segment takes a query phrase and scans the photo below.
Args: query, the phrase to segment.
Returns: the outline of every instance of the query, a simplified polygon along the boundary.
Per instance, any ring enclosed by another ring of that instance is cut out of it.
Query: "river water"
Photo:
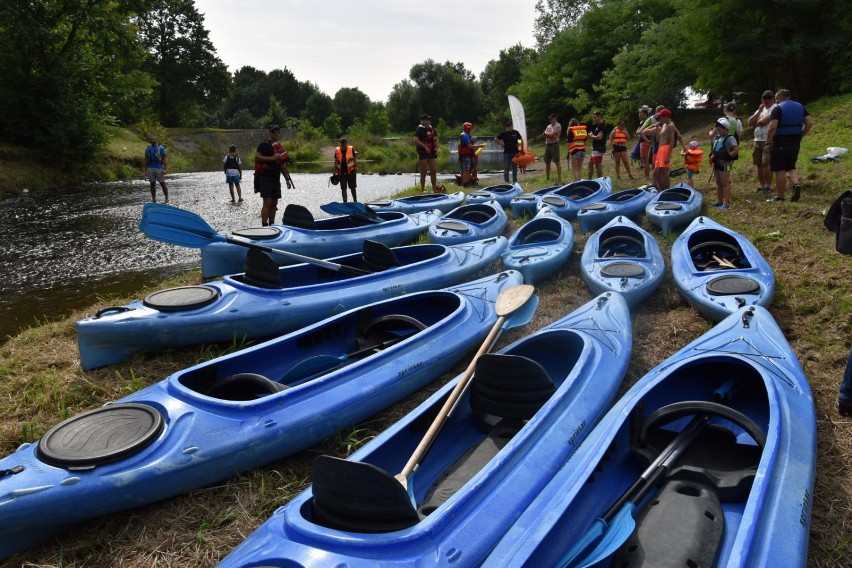
[[[0,261],[3,277],[0,281],[0,344],[19,331],[36,323],[56,319],[92,304],[100,298],[119,297],[172,276],[200,266],[200,251],[152,241],[137,229],[143,204],[151,199],[147,180],[137,179],[128,181],[92,184],[61,191],[33,192],[0,202],[0,238],[3,244]],[[222,171],[169,175],[170,204],[198,213],[219,232],[259,225],[260,197],[252,192],[250,174],[244,188],[244,204],[232,205]],[[305,206],[318,218],[327,216],[318,206],[341,199],[339,187],[328,185],[328,174],[294,174],[295,190],[284,189],[278,219],[286,203],[297,203]],[[419,176],[405,175],[359,175],[358,197],[362,202],[386,197],[419,183]],[[162,200],[162,193],[158,186],[158,200]]]

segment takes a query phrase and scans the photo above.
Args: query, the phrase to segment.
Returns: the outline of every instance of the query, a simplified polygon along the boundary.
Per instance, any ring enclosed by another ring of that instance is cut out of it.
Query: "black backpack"
[[[852,194],[842,199],[840,205],[840,216],[838,225],[836,231],[836,239],[835,248],[839,253],[852,255]]]

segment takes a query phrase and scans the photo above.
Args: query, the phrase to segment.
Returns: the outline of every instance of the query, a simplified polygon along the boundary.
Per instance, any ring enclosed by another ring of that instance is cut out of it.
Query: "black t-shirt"
[[[604,121],[597,124],[593,123],[588,126],[589,138],[592,138],[592,150],[604,153],[606,152],[606,141],[607,127]],[[603,133],[603,137],[599,140],[593,139],[593,137],[601,133]]]
[[[263,162],[257,172],[261,175],[272,177],[278,177],[281,172],[279,163],[277,162]],[[275,150],[272,143],[268,140],[265,140],[258,145],[257,152],[263,156],[270,157],[275,155]]]
[[[423,155],[427,155],[436,152],[437,149],[435,139],[436,135],[434,129],[431,125],[428,127],[422,124],[417,126],[415,134],[417,138],[431,149],[430,152],[425,152],[421,146],[417,146],[417,153]]]
[[[497,139],[503,142],[504,148],[504,153],[509,154],[517,154],[519,150],[519,142],[522,138],[520,133],[516,130],[512,130],[508,131],[504,131],[495,137]]]

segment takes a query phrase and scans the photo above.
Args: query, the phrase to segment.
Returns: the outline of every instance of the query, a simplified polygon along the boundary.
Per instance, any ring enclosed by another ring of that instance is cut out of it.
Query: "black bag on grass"
[[[841,202],[846,198],[852,196],[852,190],[847,190],[836,199],[829,208],[824,219],[824,225],[828,230],[836,232],[840,221],[840,214]]]
[[[841,200],[840,207],[840,216],[836,231],[836,241],[835,248],[839,253],[852,255],[852,195],[848,195]]]

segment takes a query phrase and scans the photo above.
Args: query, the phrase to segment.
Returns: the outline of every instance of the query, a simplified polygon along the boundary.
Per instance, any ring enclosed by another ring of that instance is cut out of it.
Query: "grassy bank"
[[[706,210],[707,214],[750,238],[775,270],[777,289],[771,310],[802,363],[814,393],[818,426],[817,470],[808,565],[813,568],[852,567],[852,420],[839,418],[836,411],[837,388],[843,373],[852,334],[852,258],[839,255],[833,249],[834,236],[822,226],[824,210],[840,192],[852,186],[851,157],[839,164],[810,164],[808,157],[824,154],[828,146],[852,147],[852,132],[846,124],[852,112],[852,96],[821,101],[809,107],[816,123],[811,135],[805,138],[799,163],[804,190],[800,203],[768,203],[754,192],[758,182],[747,151],[734,169],[734,205],[729,211]],[[4,566],[175,566],[212,566],[309,482],[310,463],[317,454],[347,455],[437,388],[437,383],[370,420],[297,455],[213,486],[164,502],[91,521],[8,560]],[[63,418],[98,406],[157,381],[179,369],[229,350],[231,346],[208,346],[151,356],[139,355],[123,364],[90,372],[80,371],[76,350],[73,321],[98,310],[133,298],[108,298],[66,319],[34,327],[9,340],[0,350],[0,441],[4,455],[22,442],[34,440]],[[677,349],[712,327],[678,296],[670,276],[651,300],[634,315],[634,353],[625,383],[625,388]],[[578,272],[579,257],[587,236],[578,232],[573,257],[559,273],[537,287],[542,302],[533,322],[526,328],[508,332],[502,345],[571,311],[591,297]],[[707,200],[715,200],[715,191],[705,166],[697,181]],[[526,176],[525,187],[530,190],[545,186],[542,164],[536,163],[537,172]],[[196,271],[156,288],[200,281]],[[655,232],[666,255],[674,239]],[[697,139],[704,142],[709,124],[693,128]],[[617,190],[632,187],[627,179],[613,182]],[[612,163],[607,157],[604,174],[615,177]],[[136,298],[154,290],[140,290]]]

